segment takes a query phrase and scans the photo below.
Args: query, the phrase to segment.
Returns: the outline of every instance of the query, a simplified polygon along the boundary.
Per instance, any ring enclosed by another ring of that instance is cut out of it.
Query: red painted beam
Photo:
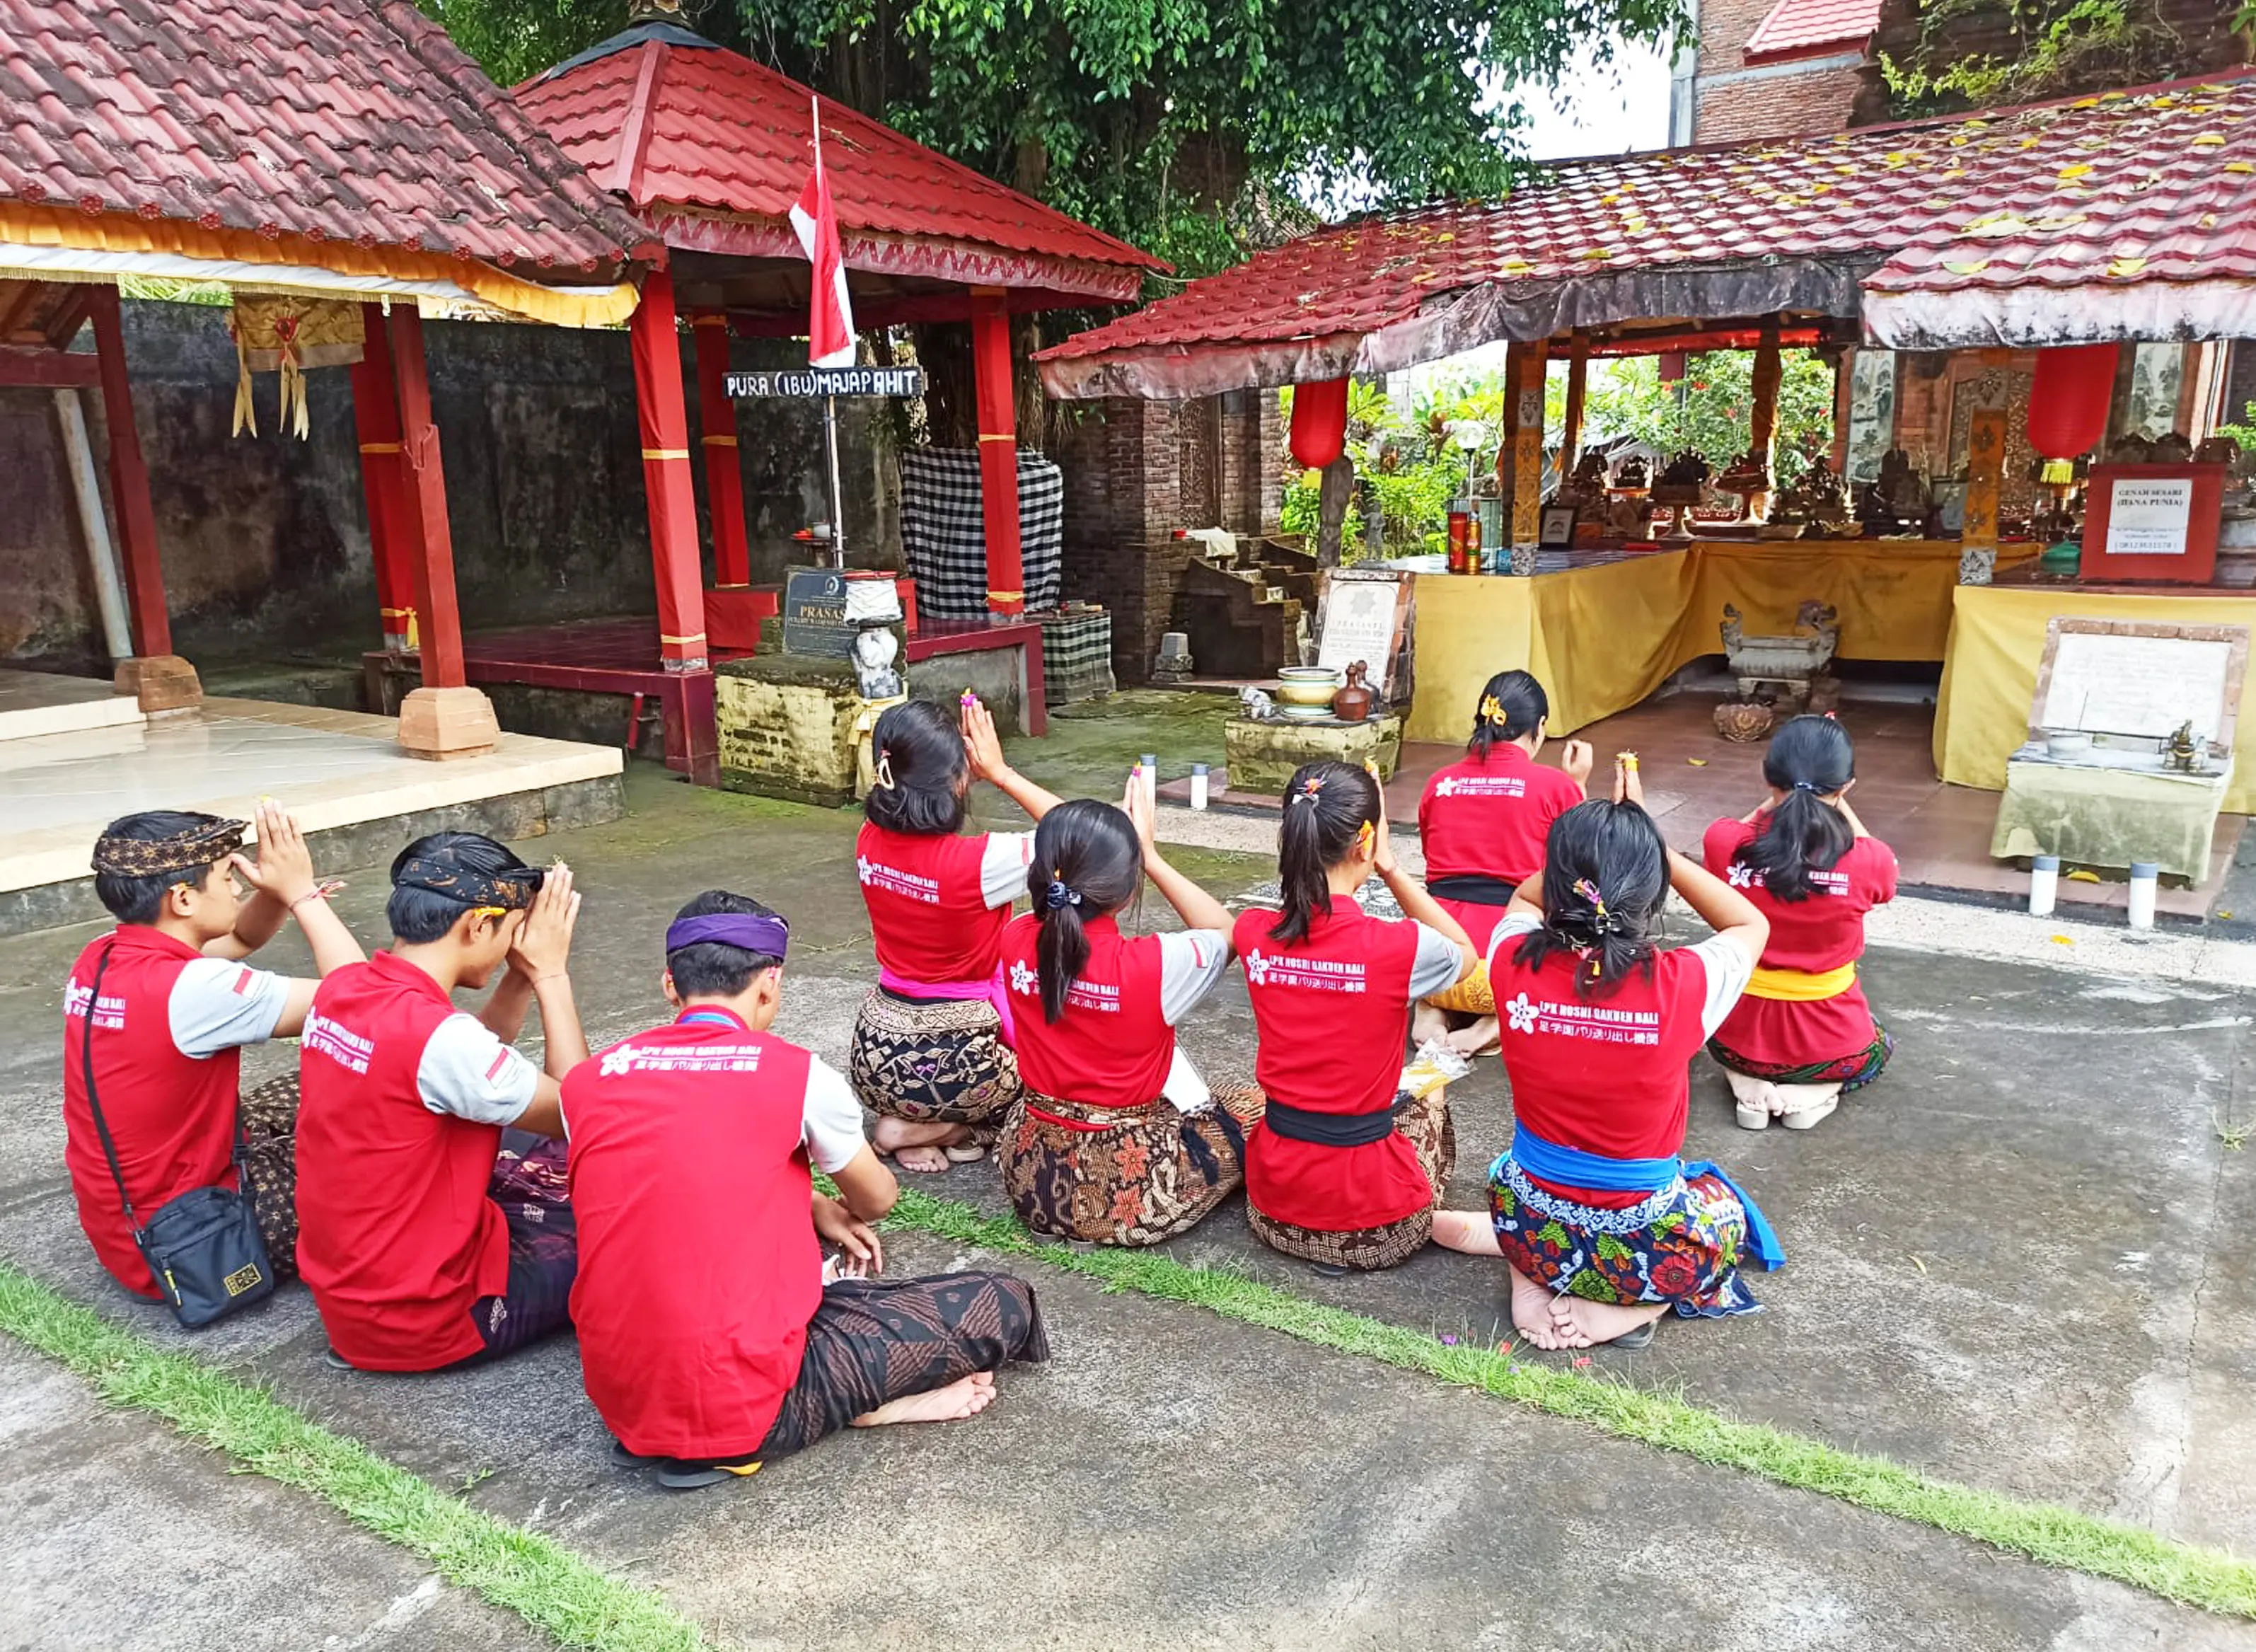
[[[59,388],[92,388],[101,384],[99,361],[93,354],[71,354],[58,350],[0,346],[0,386]]]
[[[161,561],[146,469],[133,412],[122,332],[122,309],[116,287],[95,284],[86,288],[97,348],[96,356],[109,443],[109,468],[126,580],[136,655],[147,659],[173,653]]]

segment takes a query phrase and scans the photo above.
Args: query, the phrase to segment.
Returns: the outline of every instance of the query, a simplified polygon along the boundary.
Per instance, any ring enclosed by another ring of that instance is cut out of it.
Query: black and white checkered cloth
[[[916,581],[919,614],[937,620],[984,619],[990,612],[978,454],[973,450],[916,448],[901,455],[901,537],[909,571]],[[1061,597],[1062,536],[1062,472],[1058,465],[1040,455],[1018,453],[1021,550],[1026,608],[1031,611],[1055,608]]]
[[[1111,660],[1111,626],[1110,615],[1101,610],[1093,613],[1044,613],[1034,616],[1042,627],[1046,702],[1060,704],[1114,693],[1116,686]]]

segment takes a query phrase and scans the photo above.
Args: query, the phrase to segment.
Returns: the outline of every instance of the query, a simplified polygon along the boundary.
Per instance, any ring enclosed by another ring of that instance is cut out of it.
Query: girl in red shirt
[[[991,715],[968,693],[955,716],[928,701],[909,701],[882,714],[871,735],[877,773],[857,846],[857,866],[881,974],[857,1019],[850,1054],[850,1074],[862,1100],[878,1115],[872,1144],[908,1171],[932,1172],[983,1156],[991,1124],[1019,1098],[1020,1080],[998,949],[1014,900],[1026,892],[1033,833],[962,834],[966,796],[974,780],[989,780],[1038,822],[1059,799],[1016,773],[1005,760]]]
[[[1462,926],[1395,863],[1378,780],[1363,769],[1322,761],[1298,769],[1286,792],[1280,837],[1280,908],[1243,912],[1234,931],[1258,1034],[1256,1076],[1268,1105],[1247,1141],[1246,1184],[1251,1226],[1265,1244],[1334,1271],[1391,1267],[1423,1246],[1432,1233],[1432,1214],[1455,1161],[1455,1139],[1443,1089],[1415,1099],[1397,1099],[1413,1004],[1469,976],[1478,959]],[[1364,914],[1355,897],[1376,872],[1409,920],[1391,922]]]
[[[1463,926],[1477,951],[1484,955],[1492,933],[1518,886],[1541,868],[1544,840],[1553,821],[1583,799],[1594,754],[1586,742],[1567,740],[1560,769],[1536,763],[1547,738],[1547,695],[1537,679],[1524,670],[1509,670],[1494,675],[1484,688],[1466,757],[1434,774],[1420,803],[1418,820],[1428,892]],[[1498,1030],[1484,966],[1456,987],[1425,1001],[1417,1014],[1414,1036],[1420,1045],[1437,1037],[1467,1055],[1493,1048]]]
[[[1775,1117],[1788,1128],[1808,1129],[1835,1111],[1842,1096],[1877,1079],[1893,1049],[1892,1039],[1875,1022],[1857,975],[1867,911],[1894,898],[1898,872],[1893,851],[1868,833],[1846,799],[1854,780],[1854,746],[1845,729],[1828,717],[1805,716],[1792,719],[1773,737],[1764,762],[1770,799],[1743,819],[1718,821],[1706,833],[1703,852],[1707,868],[1745,893],[1770,921],[1769,941],[1745,995],[1708,1044],[1727,1072],[1742,1127],[1761,1130]]]
[[[1093,1243],[1145,1246],[1189,1230],[1242,1182],[1246,1130],[1261,1116],[1261,1092],[1248,1085],[1212,1092],[1177,1045],[1175,1027],[1218,985],[1232,956],[1227,909],[1158,854],[1139,770],[1130,780],[1123,808],[1087,799],[1066,802],[1045,816],[1035,834],[1035,912],[1012,921],[1001,947],[1018,1031],[1017,1051],[1026,1093],[1004,1127],[1001,1172],[1019,1218],[1033,1231]],[[1147,875],[1183,920],[1184,931],[1128,937],[1116,918]]]
[[[1470,1253],[1503,1256],[1511,1272],[1514,1326],[1539,1348],[1645,1345],[1664,1310],[1703,1317],[1750,1311],[1759,1306],[1737,1277],[1744,1256],[1773,1267],[1784,1260],[1762,1215],[1714,1165],[1680,1159],[1688,1110],[1688,1063],[1737,1000],[1761,952],[1768,925],[1744,895],[1666,846],[1642,801],[1632,756],[1618,761],[1614,801],[1578,804],[1552,827],[1543,873],[1525,885],[1495,931],[1488,965],[1505,1027],[1502,1048],[1516,1118],[1512,1144],[1491,1167],[1488,1211],[1443,1211],[1434,1218],[1436,1242]],[[1671,886],[1717,933],[1698,945],[1661,950],[1653,938]]]

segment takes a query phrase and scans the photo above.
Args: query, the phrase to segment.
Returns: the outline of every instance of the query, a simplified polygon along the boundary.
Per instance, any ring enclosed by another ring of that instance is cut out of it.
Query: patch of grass
[[[652,1592],[621,1582],[548,1539],[471,1507],[356,1443],[321,1428],[270,1394],[184,1354],[166,1352],[0,1262],[0,1328],[77,1372],[106,1401],[165,1418],[188,1437],[223,1453],[250,1472],[313,1493],[360,1526],[423,1558],[449,1581],[514,1613],[563,1645],[612,1652],[705,1652],[711,1645],[696,1625],[673,1611]]]
[[[1223,1317],[1484,1393],[1613,1435],[1971,1539],[2055,1567],[2119,1582],[2220,1615],[2256,1619],[2256,1565],[2222,1550],[2182,1543],[2134,1525],[1932,1478],[1881,1458],[1851,1451],[1761,1424],[1735,1421],[1674,1396],[1472,1344],[1447,1345],[1414,1331],[1314,1302],[1225,1270],[1187,1265],[1149,1251],[1081,1250],[1035,1239],[1013,1220],[913,1189],[905,1189],[889,1222],[993,1253],[1030,1259],[1101,1281],[1107,1288],[1202,1308]]]

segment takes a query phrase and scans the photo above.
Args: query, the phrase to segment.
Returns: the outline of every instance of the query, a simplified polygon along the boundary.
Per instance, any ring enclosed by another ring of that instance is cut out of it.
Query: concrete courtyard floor
[[[670,1496],[610,1465],[568,1338],[478,1373],[394,1379],[332,1371],[303,1290],[193,1337],[107,1284],[79,1234],[60,1162],[59,985],[89,927],[0,943],[0,1257],[144,1337],[259,1380],[329,1429],[662,1596],[726,1647],[1796,1648],[2256,1648],[2256,1627],[1375,1363],[1029,1261],[1056,1357],[1002,1375],[1000,1403],[976,1423],[836,1438],[729,1489]],[[2238,1147],[2251,1121],[2252,996],[2235,962],[2181,979],[2151,970],[2006,961],[1908,923],[1868,960],[1868,989],[1900,1043],[1886,1079],[1813,1133],[1738,1132],[1717,1070],[1697,1063],[1688,1154],[1724,1162],[1772,1215],[1791,1264],[1753,1282],[1768,1311],[1731,1322],[1667,1324],[1646,1354],[1598,1353],[1582,1369],[1959,1481],[2256,1556],[2256,1163]],[[0,1337],[0,1648],[533,1647],[542,1637],[305,1494],[243,1474],[144,1415],[108,1411],[62,1366]],[[524,848],[569,858],[588,898],[573,973],[596,1044],[660,1020],[659,942],[671,910],[697,888],[725,884],[778,904],[795,926],[781,1031],[841,1063],[855,1008],[875,972],[851,865],[854,816],[687,790],[637,767],[626,820]],[[1494,1340],[1505,1322],[1501,1269],[1432,1251],[1392,1274],[1330,1281],[1252,1242],[1235,1199],[1167,1253],[1437,1337]],[[1511,1127],[1507,1087],[1492,1060],[1452,1091],[1461,1149],[1452,1202],[1470,1205]],[[1237,977],[1184,1033],[1210,1079],[1250,1077],[1253,1028]],[[1202,848],[1178,863],[1227,898],[1273,874],[1258,856]],[[991,1164],[917,1183],[993,1213],[1007,1209]],[[980,1261],[927,1234],[888,1241],[896,1271]],[[379,940],[380,880],[361,876],[338,901],[358,935]],[[295,1059],[285,1046],[247,1057],[246,1082]],[[1251,842],[1181,815],[1170,829]],[[303,966],[294,935],[276,945],[278,966]],[[1080,751],[1093,790],[1110,756]]]

